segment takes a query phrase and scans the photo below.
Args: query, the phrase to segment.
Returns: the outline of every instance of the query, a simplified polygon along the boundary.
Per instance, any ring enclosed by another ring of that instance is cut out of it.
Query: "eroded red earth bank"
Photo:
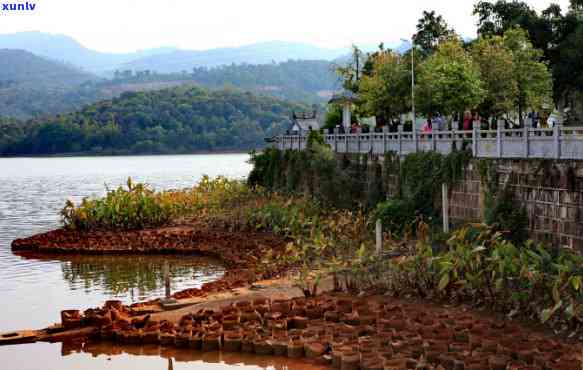
[[[163,313],[144,314],[155,301],[128,306],[116,301],[109,301],[102,307],[85,311],[63,311],[62,324],[66,330],[79,330],[95,339],[130,344],[154,344],[203,351],[241,352],[302,358],[343,370],[360,369],[405,369],[414,368],[433,369],[581,369],[581,346],[506,319],[427,303],[409,303],[382,296],[358,297],[328,293],[314,298],[276,299],[268,295],[254,298],[236,297],[211,308],[198,305],[179,316]],[[211,293],[231,291],[271,274],[256,274],[257,261],[269,250],[282,254],[285,241],[272,235],[263,233],[241,233],[197,227],[178,226],[167,228],[120,233],[106,232],[78,233],[65,230],[59,230],[15,241],[12,248],[18,251],[82,253],[196,253],[220,258],[230,269],[222,280],[204,285],[201,289],[193,289],[175,294],[176,298],[204,297]]]

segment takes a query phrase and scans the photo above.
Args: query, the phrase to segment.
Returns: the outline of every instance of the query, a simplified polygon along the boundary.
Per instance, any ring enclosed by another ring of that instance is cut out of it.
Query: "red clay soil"
[[[294,358],[307,358],[316,363],[344,370],[395,369],[452,369],[479,370],[536,369],[581,370],[582,349],[580,345],[568,344],[543,332],[525,327],[516,322],[465,311],[461,308],[441,307],[433,304],[404,302],[381,296],[360,297],[332,294],[326,294],[315,298],[283,300],[260,299],[236,301],[215,310],[200,309],[183,316],[179,322],[155,321],[148,316],[133,319],[125,313],[124,308],[114,303],[80,317],[76,315],[75,321],[64,321],[65,326],[88,324],[98,328],[93,332],[96,339],[124,344],[159,344],[166,347],[189,348],[194,351],[209,352],[217,351],[251,353],[258,355],[273,355]]]
[[[12,250],[17,252],[30,251],[30,252],[100,254],[196,254],[218,258],[229,268],[254,268],[257,262],[269,250],[276,251],[284,249],[285,241],[269,233],[243,232],[235,232],[209,228],[204,226],[194,224],[133,231],[102,231],[82,232],[64,229],[59,229],[27,238],[14,240],[12,244]]]
[[[216,228],[211,228],[206,224],[191,223],[162,228],[131,231],[101,231],[83,232],[65,229],[59,229],[27,238],[12,241],[12,250],[19,254],[25,253],[96,254],[196,254],[220,259],[227,269],[224,277],[216,281],[206,283],[200,288],[189,289],[174,293],[173,297],[177,299],[205,297],[209,294],[227,291],[244,286],[259,279],[270,277],[279,271],[267,271],[261,274],[256,272],[257,262],[269,251],[276,255],[284,251],[285,240],[270,233],[249,232],[245,231],[234,232]],[[132,305],[134,309],[151,305],[159,300],[156,300]]]

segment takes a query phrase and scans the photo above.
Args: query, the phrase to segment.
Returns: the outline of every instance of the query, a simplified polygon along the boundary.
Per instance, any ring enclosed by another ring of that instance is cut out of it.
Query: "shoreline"
[[[283,253],[286,241],[269,233],[235,232],[194,223],[182,224],[162,228],[124,232],[74,232],[61,229],[14,241],[13,247],[16,253],[54,253],[64,251],[80,254],[113,253],[191,252],[195,250],[219,258],[225,263],[226,271],[222,278],[197,288],[174,293],[175,302],[169,304],[157,299],[125,306],[120,301],[108,301],[101,307],[79,311],[62,310],[62,323],[46,329],[13,333],[24,337],[23,342],[83,340],[92,343],[101,342],[125,345],[158,345],[171,348],[184,348],[204,352],[231,352],[305,359],[317,365],[347,368],[378,369],[388,365],[395,369],[403,369],[429,362],[449,368],[448,364],[464,364],[466,369],[483,369],[501,362],[556,369],[580,369],[571,365],[583,358],[583,350],[578,341],[556,336],[543,328],[488,311],[481,311],[465,305],[452,305],[420,299],[397,298],[372,292],[350,293],[333,292],[334,284],[330,276],[325,277],[319,286],[320,294],[314,297],[306,297],[284,271],[257,272],[257,263],[268,250]]]
[[[197,155],[244,154],[249,154],[250,151],[254,150],[261,151],[263,148],[257,149],[243,149],[207,150],[195,151],[188,153],[146,153],[142,154],[136,153],[118,153],[114,152],[102,153],[92,153],[88,152],[76,153],[42,154],[36,155],[32,154],[20,155],[0,155],[0,159],[25,158],[29,158],[33,159],[40,158],[82,158],[111,157],[132,157],[155,156],[184,156]]]
[[[180,222],[165,227],[126,231],[78,231],[62,228],[34,235],[27,238],[16,239],[11,244],[12,252],[18,254],[59,254],[116,255],[141,254],[148,255],[165,254],[192,254],[216,258],[229,267],[235,266],[248,268],[253,266],[255,261],[259,260],[268,249],[281,252],[286,244],[284,239],[267,232],[231,231],[219,228],[214,228],[194,222]]]

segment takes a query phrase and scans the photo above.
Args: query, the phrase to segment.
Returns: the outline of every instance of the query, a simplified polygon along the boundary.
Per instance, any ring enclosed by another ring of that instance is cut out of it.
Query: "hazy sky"
[[[474,36],[476,20],[471,14],[474,0],[223,0],[27,0],[38,4],[36,10],[29,14],[11,14],[0,12],[0,34],[31,30],[70,35],[86,46],[95,50],[120,52],[162,46],[175,46],[187,49],[202,49],[275,40],[306,42],[326,47],[339,47],[357,43],[397,42],[401,38],[409,38],[414,33],[416,22],[423,10],[435,10],[444,16],[448,23],[464,36]],[[545,9],[552,0],[526,0],[538,10]],[[566,9],[570,0],[553,0]],[[20,0],[0,0],[0,2],[17,2]]]

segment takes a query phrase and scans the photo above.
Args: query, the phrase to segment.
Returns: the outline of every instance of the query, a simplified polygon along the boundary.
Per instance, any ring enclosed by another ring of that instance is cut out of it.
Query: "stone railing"
[[[537,129],[529,128],[506,130],[508,129],[460,131],[435,131],[431,133],[413,132],[388,132],[385,128],[384,132],[374,133],[346,134],[324,134],[325,141],[336,153],[364,153],[381,154],[392,152],[404,155],[421,151],[434,151],[444,154],[464,148],[471,148],[473,156],[483,158],[530,158],[553,159],[568,159],[583,160],[583,127],[563,127],[557,126],[552,129]],[[307,145],[307,136],[301,135],[287,135],[278,137],[275,141],[275,147],[284,150],[304,150]]]

